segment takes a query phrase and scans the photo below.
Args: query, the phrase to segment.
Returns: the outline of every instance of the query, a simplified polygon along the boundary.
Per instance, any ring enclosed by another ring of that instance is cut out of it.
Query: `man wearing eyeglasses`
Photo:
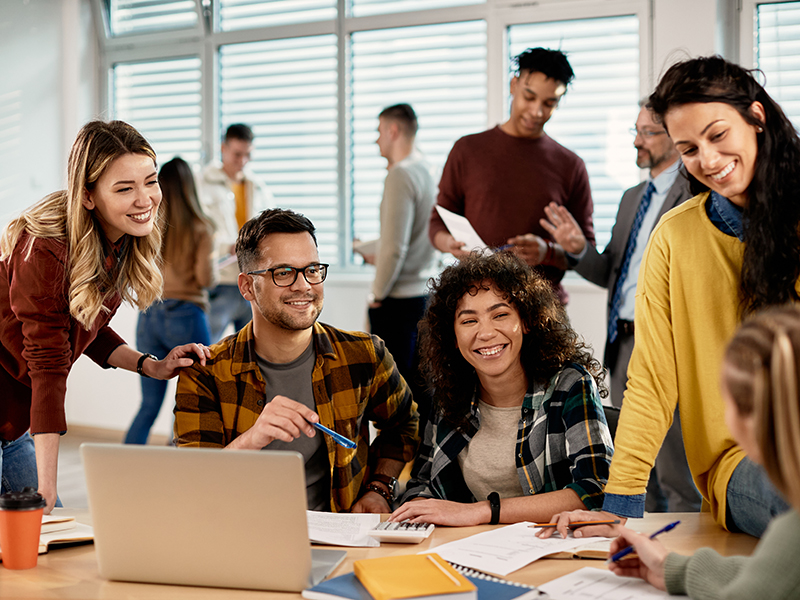
[[[639,269],[650,234],[662,215],[692,196],[678,153],[663,126],[655,122],[652,112],[645,107],[643,99],[636,125],[631,131],[637,153],[637,167],[650,169],[647,180],[625,191],[621,200],[611,239],[601,255],[593,244],[587,242],[574,218],[562,207],[551,204],[545,210],[548,219],[541,222],[554,238],[578,263],[573,268],[589,281],[608,289],[608,327],[604,361],[609,370],[611,382],[611,401],[614,406],[621,407],[627,380],[627,371],[634,344],[634,302]],[[700,510],[701,498],[692,482],[681,437],[679,416],[676,409],[673,425],[669,432],[656,462],[657,485],[651,480],[646,501],[646,510],[651,512]]]
[[[329,266],[320,262],[313,224],[305,217],[289,210],[271,209],[244,224],[235,243],[240,272],[238,282],[241,294],[251,305],[253,320],[236,334],[211,347],[211,356],[205,363],[184,370],[176,393],[175,430],[177,445],[243,449],[294,450],[305,458],[308,509],[338,512],[390,512],[397,479],[405,463],[413,459],[418,443],[418,413],[410,391],[380,339],[365,333],[344,331],[316,322],[323,307],[323,285]],[[339,440],[314,428],[317,423],[339,434]],[[370,444],[369,421],[380,432]],[[342,446],[340,442],[355,441],[355,449]]]

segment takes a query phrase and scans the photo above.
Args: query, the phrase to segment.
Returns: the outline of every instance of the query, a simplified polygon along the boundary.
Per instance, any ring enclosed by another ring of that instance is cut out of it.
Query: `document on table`
[[[488,247],[486,243],[482,240],[468,220],[463,216],[452,212],[438,205],[434,205],[437,211],[451,235],[457,240],[465,243],[464,249],[469,251],[476,250],[481,250]]]
[[[380,515],[367,513],[354,514],[346,513],[330,513],[314,511],[307,511],[307,519],[310,541],[314,543],[343,546],[358,547],[380,547],[380,541],[367,535],[369,531],[376,527],[380,522]]]
[[[609,571],[590,567],[586,567],[540,586],[538,588],[548,593],[553,600],[656,600],[668,598],[688,598],[688,596],[671,596],[666,592],[657,589],[641,579],[635,578],[619,577]]]
[[[577,547],[603,539],[594,537],[576,539],[572,537],[565,539],[555,536],[545,540],[539,538],[535,535],[541,528],[531,528],[529,522],[523,522],[482,533],[432,548],[426,552],[435,552],[445,560],[466,567],[495,575],[505,576],[544,556],[558,552],[567,551]]]

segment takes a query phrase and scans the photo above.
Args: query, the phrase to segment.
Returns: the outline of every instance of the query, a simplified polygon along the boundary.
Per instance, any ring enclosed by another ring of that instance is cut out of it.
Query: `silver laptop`
[[[346,551],[311,548],[307,531],[305,473],[301,455],[294,452],[266,451],[231,451],[109,444],[82,444],[80,448],[84,465],[100,576],[112,580],[298,592],[321,581],[346,557]]]

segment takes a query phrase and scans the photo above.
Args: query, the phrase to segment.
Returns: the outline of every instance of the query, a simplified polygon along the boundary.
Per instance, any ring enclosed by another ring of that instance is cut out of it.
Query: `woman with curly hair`
[[[93,121],[82,127],[68,157],[68,189],[51,194],[10,222],[0,236],[0,387],[4,395],[0,407],[0,491],[19,490],[26,486],[37,487],[47,501],[47,514],[57,502],[57,466],[59,438],[67,429],[64,406],[67,376],[75,362],[83,353],[105,368],[118,367],[157,379],[169,379],[194,361],[187,355],[196,354],[203,364],[209,351],[193,343],[175,348],[162,361],[132,349],[107,325],[124,299],[142,310],[160,297],[162,282],[159,266],[161,234],[156,215],[162,195],[157,180],[155,154],[148,142],[131,126],[120,121]]]
[[[433,393],[435,414],[427,429],[402,505],[390,519],[458,526],[545,519],[559,510],[600,507],[613,449],[600,398],[602,368],[570,326],[563,307],[549,284],[512,253],[502,252],[494,254],[471,254],[445,270],[432,287],[430,305],[420,327],[422,367]]]
[[[680,415],[688,464],[696,485],[720,526],[760,537],[771,519],[788,508],[763,471],[746,456],[726,426],[717,375],[726,344],[744,317],[765,306],[798,301],[798,278],[800,274],[800,137],[781,109],[748,70],[717,56],[692,59],[673,65],[661,79],[648,104],[663,122],[690,175],[691,185],[697,196],[663,216],[652,236],[642,262],[636,302],[636,342],[628,373],[629,379],[616,436],[616,452],[606,492],[604,510],[622,517],[642,517],[647,476],[677,407]],[[584,529],[584,535],[607,534],[600,526]]]

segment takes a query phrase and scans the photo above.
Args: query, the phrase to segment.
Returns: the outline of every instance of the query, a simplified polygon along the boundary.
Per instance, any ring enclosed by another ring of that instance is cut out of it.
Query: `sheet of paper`
[[[486,244],[480,237],[466,218],[453,212],[436,205],[435,207],[448,230],[455,240],[466,243],[464,249],[469,250],[481,250],[487,248]]]
[[[549,594],[553,600],[655,600],[669,598],[688,598],[688,596],[670,596],[665,592],[659,590],[642,580],[635,578],[618,577],[609,571],[590,567],[586,567],[538,587]]]
[[[501,576],[505,576],[544,556],[554,553],[569,550],[603,538],[563,539],[555,536],[545,540],[539,539],[535,534],[541,529],[530,527],[530,522],[523,522],[478,534],[433,548],[426,552],[436,552],[444,559],[462,566]]]
[[[366,534],[380,523],[380,515],[365,513],[356,514],[344,513],[331,513],[312,511],[307,511],[307,517],[310,541],[314,543],[343,546],[358,547],[380,547],[379,541]]]

